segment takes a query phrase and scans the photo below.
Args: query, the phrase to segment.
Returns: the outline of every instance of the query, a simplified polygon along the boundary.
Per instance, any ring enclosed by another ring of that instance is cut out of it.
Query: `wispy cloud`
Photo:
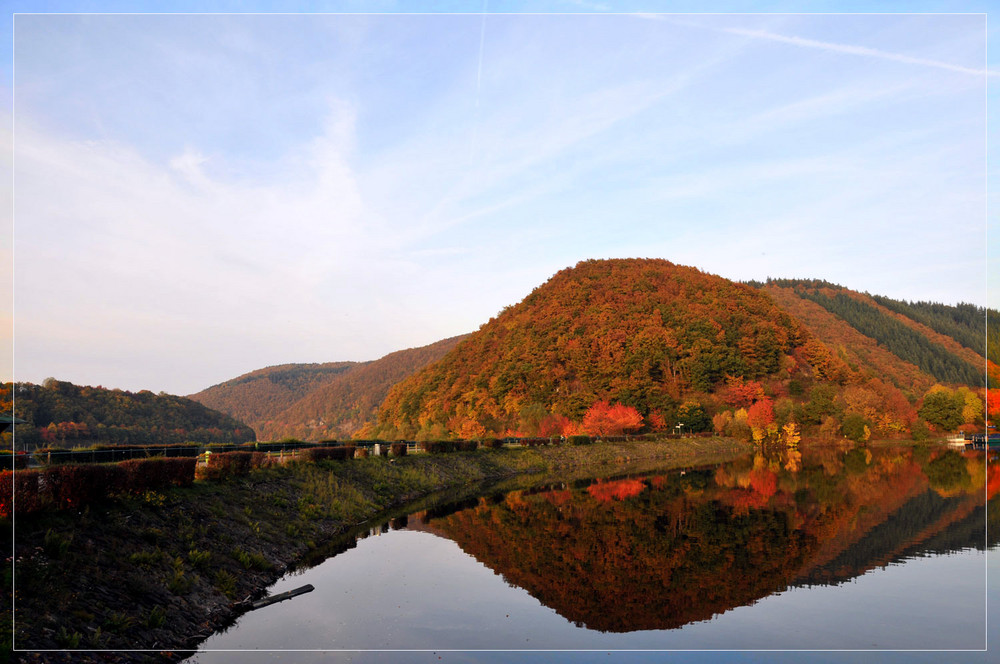
[[[244,40],[228,51],[205,39],[204,59],[185,60],[192,47],[165,23],[157,33],[165,46],[122,74],[115,66],[136,54],[99,34],[64,52],[98,55],[89,80],[51,70],[52,34],[37,31],[34,70],[18,100],[18,372],[31,381],[50,375],[123,387],[192,391],[262,365],[296,361],[363,359],[468,331],[563,267],[582,259],[614,255],[660,255],[675,260],[743,278],[799,273],[832,279],[866,265],[920,295],[909,267],[943,250],[955,265],[934,278],[958,294],[968,285],[968,230],[954,220],[973,219],[983,122],[976,69],[940,61],[977,35],[972,21],[943,36],[923,22],[928,49],[911,51],[886,38],[877,49],[841,44],[844,26],[811,19],[769,32],[730,17],[652,16],[665,25],[625,17],[490,15],[485,17],[328,17],[306,21],[238,20]],[[128,86],[151,67],[175,73],[156,86]],[[96,108],[94,123],[62,110],[69,98]],[[965,241],[933,236],[917,251],[908,244],[925,225]],[[106,99],[92,81],[105,79],[127,95]],[[918,66],[953,72],[946,76],[909,76]],[[187,24],[208,31],[217,19],[192,17]],[[777,59],[762,41],[787,44]],[[259,53],[285,57],[273,70]],[[85,36],[87,25],[71,23],[73,37]],[[909,65],[875,68],[878,59]],[[831,68],[827,51],[843,54]],[[857,285],[877,288],[866,274]],[[173,100],[188,102],[179,116]],[[902,253],[885,259],[888,245]]]
[[[730,27],[718,28],[724,32],[731,34],[793,45],[805,48],[817,49],[844,54],[875,58],[897,62],[943,69],[960,73],[980,76],[987,75],[994,76],[998,74],[985,69],[966,67],[936,60],[911,56],[857,45],[829,42],[787,35],[779,34],[765,30]]]

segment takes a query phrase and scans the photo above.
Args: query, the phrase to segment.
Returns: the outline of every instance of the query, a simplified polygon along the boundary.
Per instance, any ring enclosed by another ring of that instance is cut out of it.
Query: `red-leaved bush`
[[[306,461],[313,462],[328,460],[346,460],[353,459],[355,454],[355,446],[349,445],[344,446],[328,447],[319,447],[302,450],[301,454],[301,458]]]
[[[194,481],[195,458],[152,458],[132,460],[116,464],[68,464],[39,469],[0,472],[0,516],[7,517],[15,511],[19,514],[33,513],[49,507],[56,509],[77,508],[111,496],[129,493],[135,494],[177,485],[189,485]]]
[[[262,452],[216,452],[208,455],[208,460],[204,471],[200,475],[209,480],[219,480],[248,474],[251,470],[260,468],[266,464],[268,456]]]

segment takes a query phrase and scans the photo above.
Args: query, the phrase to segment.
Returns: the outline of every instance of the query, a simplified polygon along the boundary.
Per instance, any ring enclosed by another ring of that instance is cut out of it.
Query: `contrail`
[[[478,64],[477,73],[476,102],[476,108],[479,108],[479,99],[481,84],[481,80],[483,57],[485,36],[486,14],[487,0],[484,0],[481,13],[482,17],[481,26],[480,43]]]
[[[471,162],[475,155],[478,140],[479,114],[481,83],[485,35],[487,0],[483,0],[481,15],[482,16],[480,38],[479,52],[477,70],[476,92],[475,99],[475,110],[472,140],[470,144],[469,161]]]
[[[665,14],[635,13],[635,17],[647,20],[665,21],[678,25],[693,27],[793,45],[806,48],[811,48],[845,54],[871,57],[903,63],[932,67],[967,74],[994,77],[1000,75],[1000,73],[993,70],[962,66],[936,60],[911,56],[857,45],[829,42],[775,33],[765,30],[730,27],[717,27],[687,20],[681,20]]]
[[[795,45],[802,47],[818,49],[847,54],[872,57],[904,63],[933,67],[967,74],[980,75],[997,75],[989,70],[966,67],[929,59],[915,57],[854,45],[826,42],[793,36],[782,35],[762,30],[756,30],[737,28],[722,28],[722,31],[738,35]]]

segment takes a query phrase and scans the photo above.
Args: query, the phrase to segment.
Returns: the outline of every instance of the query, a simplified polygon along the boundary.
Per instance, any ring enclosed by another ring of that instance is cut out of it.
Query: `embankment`
[[[348,462],[296,463],[261,470],[223,482],[198,481],[192,486],[105,501],[74,511],[45,512],[16,518],[14,552],[8,543],[6,557],[15,557],[14,657],[21,661],[166,661],[187,655],[207,636],[239,616],[241,600],[259,597],[285,571],[317,556],[325,544],[354,525],[444,489],[479,486],[482,482],[505,479],[528,486],[589,476],[600,477],[657,468],[692,466],[726,460],[748,449],[743,444],[727,439],[699,439],[492,450],[449,454],[360,459]],[[8,588],[12,582],[9,563],[4,571]]]

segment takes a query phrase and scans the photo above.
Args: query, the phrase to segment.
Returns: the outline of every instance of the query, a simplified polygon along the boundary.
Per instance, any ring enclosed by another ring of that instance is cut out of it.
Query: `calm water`
[[[885,448],[869,450],[820,449],[798,454],[757,455],[713,468],[589,482],[485,497],[460,507],[444,506],[373,527],[353,548],[275,583],[272,594],[312,583],[316,591],[245,615],[232,628],[205,641],[197,662],[312,661],[319,653],[270,651],[309,650],[344,651],[338,659],[358,661],[509,661],[513,651],[562,650],[575,652],[520,652],[518,661],[608,661],[608,651],[682,650],[686,661],[798,661],[804,653],[752,652],[763,650],[859,650],[868,652],[812,652],[810,661],[992,661],[986,648],[988,595],[1000,599],[995,527],[986,541],[986,499],[1000,484],[999,466],[987,466],[984,457],[949,452]],[[617,652],[614,660],[659,661],[663,653]],[[877,652],[871,650],[945,650],[949,653]]]

